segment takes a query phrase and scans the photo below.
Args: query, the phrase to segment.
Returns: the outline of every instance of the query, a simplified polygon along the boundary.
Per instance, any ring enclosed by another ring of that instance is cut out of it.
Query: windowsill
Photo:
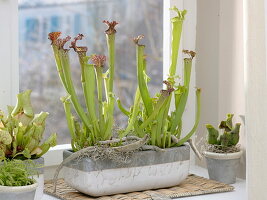
[[[237,179],[237,182],[234,184],[233,185],[235,188],[235,190],[231,192],[220,193],[203,195],[197,196],[188,197],[180,198],[178,199],[185,199],[185,198],[189,200],[215,200],[213,199],[220,200],[245,200],[246,198],[246,181],[241,179]],[[208,178],[208,174],[207,169],[197,166],[191,166],[190,170],[190,174],[191,173]],[[43,199],[41,200],[58,200],[58,198],[53,197],[49,195],[44,195]]]
[[[188,197],[188,200],[230,200],[243,200],[247,199],[246,196],[246,180],[241,179],[237,179],[236,183],[232,185],[235,187],[235,190],[231,192],[228,192],[211,194],[196,196]],[[191,173],[207,178],[208,178],[208,173],[207,169],[197,166],[191,166],[190,170],[190,174]]]
[[[45,163],[45,167],[49,167],[59,165],[63,160],[63,151],[67,149],[71,149],[71,145],[69,144],[65,144],[61,145],[58,145],[49,149],[49,151],[47,153],[43,155]]]

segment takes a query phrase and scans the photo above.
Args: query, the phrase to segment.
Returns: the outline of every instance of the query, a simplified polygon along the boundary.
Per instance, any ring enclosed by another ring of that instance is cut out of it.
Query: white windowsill
[[[50,149],[44,156],[43,154],[44,160],[45,164],[44,162],[45,167],[48,167],[58,165],[63,161],[63,151],[67,149],[71,149],[71,144],[64,144],[62,145],[58,145],[54,147],[50,148]]]
[[[246,181],[241,179],[237,179],[237,182],[234,184],[232,185],[236,188],[235,189],[233,192],[229,192],[212,194],[203,195],[188,197],[181,198],[177,198],[177,200],[187,199],[190,200],[234,200],[245,200],[246,198]],[[195,166],[191,166],[190,170],[190,174],[191,173],[208,178],[208,174],[207,169],[205,169],[201,167]],[[43,200],[60,200],[57,198],[53,197],[49,195],[44,195],[42,199]]]
[[[246,180],[241,179],[237,179],[236,183],[232,185],[235,187],[235,190],[231,192],[219,193],[196,196],[188,197],[186,199],[191,200],[246,200]],[[207,178],[208,178],[208,173],[207,169],[197,166],[191,166],[190,170],[190,174],[191,173]],[[179,198],[181,199],[185,199],[186,198]]]

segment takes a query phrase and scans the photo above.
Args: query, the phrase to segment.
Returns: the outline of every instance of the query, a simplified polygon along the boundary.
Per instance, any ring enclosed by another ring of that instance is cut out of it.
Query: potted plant
[[[142,182],[146,187],[139,185],[138,190],[162,188],[177,185],[181,182],[188,176],[189,171],[190,147],[184,144],[188,142],[199,157],[201,157],[190,139],[195,132],[198,126],[200,117],[200,89],[196,88],[196,116],[194,125],[187,135],[182,136],[182,118],[187,102],[189,92],[191,71],[192,67],[192,61],[195,56],[195,52],[186,50],[182,50],[189,58],[184,58],[183,77],[183,82],[178,83],[176,73],[179,45],[182,28],[182,23],[186,11],[180,11],[176,8],[172,8],[177,12],[178,16],[172,19],[173,29],[172,34],[172,46],[171,65],[169,69],[169,74],[167,80],[163,81],[166,87],[157,94],[154,98],[150,95],[148,87],[149,78],[146,73],[146,58],[144,54],[145,45],[140,44],[140,40],[144,37],[143,34],[133,39],[136,46],[137,70],[138,87],[135,96],[134,104],[129,110],[123,107],[120,101],[118,101],[119,107],[124,114],[130,119],[127,127],[121,134],[122,138],[131,132],[135,135],[141,138],[148,134],[149,138],[147,145],[144,149],[149,151],[147,152],[154,160],[147,166],[154,165],[157,169],[158,173],[154,175],[154,180],[149,177],[142,174],[144,178]],[[174,103],[175,107],[172,111],[170,108],[172,98],[174,98]],[[162,170],[170,167],[170,163],[174,167],[169,171]],[[157,152],[159,148],[164,149],[164,152]]]
[[[239,132],[241,123],[236,123],[234,126],[232,122],[233,114],[227,114],[227,118],[225,121],[221,121],[219,128],[221,131],[221,133],[210,124],[205,124],[208,131],[206,150],[204,151],[204,155],[206,158],[209,176],[211,179],[226,183],[231,184],[236,182],[236,172],[239,165],[240,159],[242,155],[242,151],[238,145],[239,139]]]
[[[190,138],[194,133],[198,125],[200,114],[200,89],[196,89],[197,99],[197,112],[195,125],[185,137],[181,138],[181,119],[188,96],[192,61],[195,53],[191,51],[184,51],[191,56],[185,59],[185,69],[184,86],[180,85],[175,88],[175,76],[179,46],[185,12],[174,8],[178,15],[172,19],[173,26],[172,61],[169,79],[165,82],[168,88],[162,91],[156,99],[150,98],[148,94],[147,82],[149,78],[145,73],[146,66],[143,51],[144,46],[137,44],[141,37],[134,39],[137,47],[138,90],[137,88],[134,104],[130,110],[125,109],[119,99],[117,102],[118,106],[129,118],[129,123],[126,129],[117,131],[113,127],[113,114],[115,101],[113,90],[113,86],[115,63],[115,38],[117,22],[104,21],[109,27],[105,30],[108,49],[108,70],[104,71],[106,57],[102,55],[95,55],[87,56],[87,47],[76,45],[77,41],[82,39],[83,35],[79,34],[71,43],[70,47],[78,54],[81,68],[81,79],[86,106],[86,112],[82,108],[74,88],[70,73],[69,50],[63,47],[71,38],[60,38],[60,32],[54,32],[49,35],[60,79],[68,95],[61,99],[64,105],[68,125],[72,140],[71,139],[72,151],[64,151],[64,160],[57,168],[54,178],[54,192],[56,188],[56,182],[59,172],[63,167],[65,181],[72,187],[86,194],[93,196],[99,196],[172,186],[184,180],[188,174],[190,152],[188,146],[182,145],[188,141],[192,144]],[[174,92],[176,111],[168,115],[171,97]],[[71,112],[71,102],[74,108],[79,119],[75,118]],[[160,119],[161,126],[153,124],[156,119]],[[92,64],[87,63],[91,60]]]
[[[40,141],[42,140],[45,128],[45,123],[48,113],[46,112],[42,112],[38,114],[34,114],[30,98],[31,90],[27,90],[17,95],[17,101],[16,106],[8,106],[8,114],[6,115],[1,110],[0,117],[0,161],[7,159],[21,159],[19,160],[32,159],[37,165],[44,165],[44,160],[42,157],[49,149],[52,146],[56,146],[56,134],[52,134],[46,141],[42,142]],[[44,180],[43,173],[43,168],[38,168],[39,172],[39,176],[35,177],[39,185],[36,194],[36,200],[41,199],[43,192]]]
[[[38,185],[36,181],[32,176],[38,173],[38,172],[35,168],[35,164],[30,160],[23,161],[21,160],[4,160],[0,165],[0,200],[34,200],[36,190]]]

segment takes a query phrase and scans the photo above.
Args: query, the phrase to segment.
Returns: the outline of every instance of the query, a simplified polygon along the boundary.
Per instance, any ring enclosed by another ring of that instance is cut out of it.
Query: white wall
[[[196,67],[197,71],[197,85],[202,88],[202,111],[201,124],[198,130],[198,141],[202,140],[206,138],[206,133],[205,124],[209,123],[217,126],[219,122],[225,118],[227,113],[235,113],[235,122],[241,122],[239,115],[243,115],[245,111],[244,85],[243,48],[243,0],[203,0],[198,2],[197,33],[197,52],[198,54]],[[245,178],[245,153],[241,160],[240,170],[238,170],[240,177]],[[242,127],[240,143],[244,149],[246,145],[244,132]]]
[[[203,144],[206,137],[205,123],[217,124],[219,119],[218,120],[219,106],[219,90],[218,92],[219,84],[219,29],[219,10],[220,12],[219,0],[202,0],[197,2],[197,21],[196,50],[197,54],[196,63],[196,83],[198,87],[202,88],[201,101],[201,117],[200,124],[197,131],[197,136],[196,140],[199,144],[199,148],[201,148]],[[204,166],[204,162],[196,162]]]
[[[234,122],[242,122],[239,115],[245,115],[245,100],[244,77],[244,73],[243,32],[243,0],[220,0],[220,24],[219,31],[220,29],[219,44],[219,110],[218,117],[220,121],[225,118],[227,113],[235,113]],[[241,164],[238,173],[239,177],[245,178],[246,170],[245,166],[246,160],[245,161],[246,153],[245,155],[246,142],[244,128],[244,123],[241,127],[240,136],[240,140],[241,148],[245,151],[241,159]]]
[[[267,92],[266,47],[265,18],[264,13],[267,14],[264,10],[264,0],[245,0],[245,30],[245,78],[246,100],[246,120],[247,128],[246,126],[247,138],[247,184],[248,200],[263,200],[267,199],[267,195],[266,191],[267,185],[267,175],[266,171],[267,167],[267,162],[266,157],[267,147],[266,143],[267,139],[267,125],[266,121],[267,117]]]

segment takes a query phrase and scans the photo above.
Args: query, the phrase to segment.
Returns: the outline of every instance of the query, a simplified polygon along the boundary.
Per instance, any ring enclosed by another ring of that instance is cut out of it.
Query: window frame
[[[2,73],[0,73],[0,108],[4,108],[8,105],[15,105],[16,97],[19,91],[19,61],[18,50],[19,46],[18,37],[18,0],[0,0],[0,23],[3,27],[8,27],[0,30],[0,42],[4,48],[0,49],[0,53],[1,63],[0,68]],[[171,32],[171,27],[170,18],[174,16],[169,10],[169,8],[175,5],[180,9],[192,10],[191,14],[186,14],[190,16],[186,19],[191,23],[185,23],[183,33],[183,35],[188,35],[191,37],[182,37],[182,40],[179,55],[184,47],[195,50],[196,21],[196,0],[164,0],[163,13],[163,49],[164,47],[163,56],[163,80],[168,74],[168,68],[170,63],[170,59],[171,52],[170,48],[171,38],[170,36]],[[45,166],[55,166],[62,162],[63,158],[62,154],[65,149],[71,149],[71,144],[64,144],[62,145],[58,145],[52,148],[43,156],[45,160]],[[191,127],[191,122],[194,121],[195,109],[190,107],[185,113],[187,121],[189,121]],[[195,73],[193,69],[192,76],[192,82],[190,87],[195,88]],[[195,96],[191,94],[189,102],[191,105],[195,105]],[[182,60],[180,55],[178,63],[182,65]],[[182,72],[178,70],[178,75]],[[1,17],[1,15],[5,15],[5,17]]]
[[[0,29],[0,38],[1,42],[0,55],[1,64],[0,67],[1,72],[0,75],[0,108],[4,110],[6,109],[6,105],[16,104],[16,96],[19,90],[19,79],[18,44],[18,8],[16,0],[0,0],[0,21],[1,27],[6,27]]]

